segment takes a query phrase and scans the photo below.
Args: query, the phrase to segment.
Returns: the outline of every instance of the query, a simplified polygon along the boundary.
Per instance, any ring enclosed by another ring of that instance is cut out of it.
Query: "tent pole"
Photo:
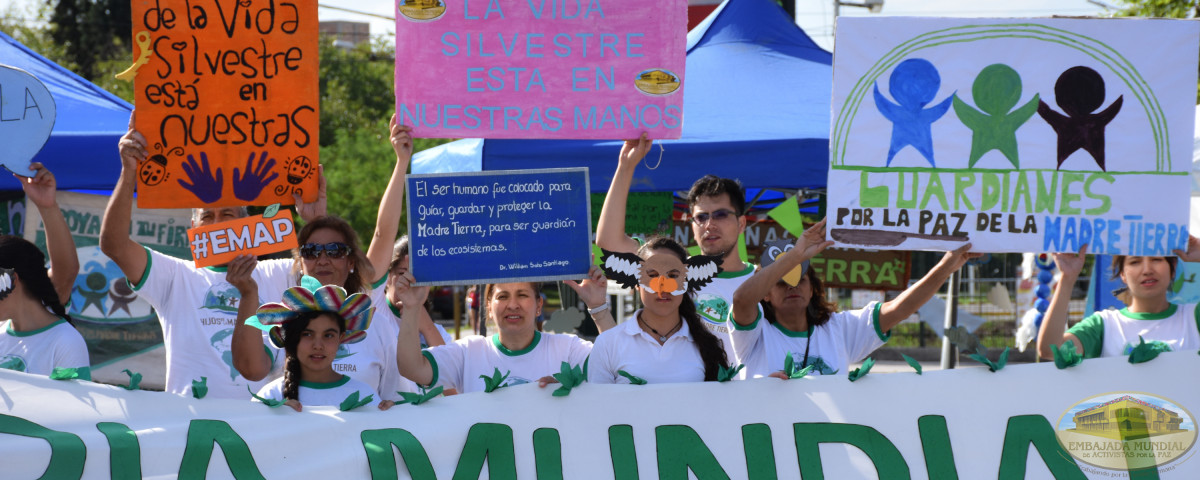
[[[959,278],[959,271],[953,271],[946,283],[947,288],[945,320],[942,341],[942,351],[940,367],[944,370],[955,368],[957,362],[958,350],[950,341],[946,333],[957,326],[957,313]]]

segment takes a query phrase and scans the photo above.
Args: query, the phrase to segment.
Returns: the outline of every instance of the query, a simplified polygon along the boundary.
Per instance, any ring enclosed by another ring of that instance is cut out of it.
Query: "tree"
[[[1125,8],[1117,12],[1117,16],[1132,17],[1190,18],[1200,18],[1200,1],[1194,0],[1120,0]],[[1197,87],[1197,104],[1200,104],[1200,83]]]

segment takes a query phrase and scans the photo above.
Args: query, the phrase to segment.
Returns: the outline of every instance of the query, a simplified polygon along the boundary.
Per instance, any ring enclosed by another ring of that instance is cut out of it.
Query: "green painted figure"
[[[1020,169],[1015,131],[1037,111],[1039,97],[1036,93],[1032,99],[1016,110],[1011,111],[1021,98],[1022,89],[1020,76],[1014,69],[1002,64],[993,64],[984,68],[977,76],[972,87],[972,96],[981,112],[964,102],[955,94],[953,101],[953,107],[961,122],[973,131],[972,144],[969,160],[969,167],[973,167],[984,154],[992,150],[999,150],[1016,168]]]

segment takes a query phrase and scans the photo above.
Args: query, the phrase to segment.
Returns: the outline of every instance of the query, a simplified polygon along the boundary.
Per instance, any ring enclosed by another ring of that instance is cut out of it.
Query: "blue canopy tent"
[[[59,190],[96,190],[111,191],[119,176],[121,167],[117,149],[118,140],[126,132],[132,105],[29,49],[5,33],[0,32],[0,63],[22,69],[36,77],[46,86],[54,98],[57,111],[54,128],[46,144],[33,160],[44,164],[54,172]],[[0,181],[0,190],[20,190],[20,185],[14,181]]]
[[[704,173],[740,179],[748,189],[748,196],[762,200],[782,198],[779,193],[760,195],[759,189],[824,189],[827,180],[832,68],[832,54],[820,48],[771,0],[728,0],[688,34],[682,139],[659,141],[643,163],[654,165],[662,155],[661,169],[639,168],[631,191],[685,191]],[[621,145],[620,141],[465,139],[421,152],[413,160],[413,173],[428,173],[588,166],[592,192],[605,192],[610,184]]]

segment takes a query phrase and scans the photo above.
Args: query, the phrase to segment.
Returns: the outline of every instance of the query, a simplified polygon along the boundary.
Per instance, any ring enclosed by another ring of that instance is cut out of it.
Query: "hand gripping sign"
[[[241,254],[263,255],[288,250],[298,246],[295,228],[289,215],[266,217],[262,214],[202,227],[189,229],[187,234],[196,268],[223,265]]]

